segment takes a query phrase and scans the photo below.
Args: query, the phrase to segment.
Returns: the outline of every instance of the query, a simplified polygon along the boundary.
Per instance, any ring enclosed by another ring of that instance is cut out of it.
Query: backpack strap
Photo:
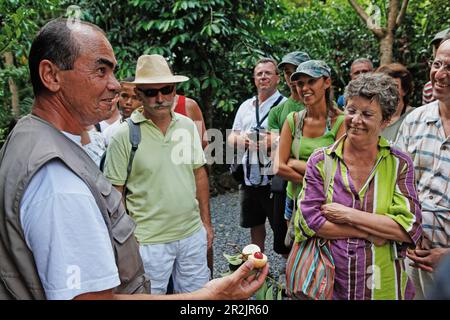
[[[300,139],[302,135],[302,131],[304,119],[306,115],[306,109],[304,109],[296,113],[293,114],[294,122],[294,128],[293,141],[292,141],[294,157],[298,160],[299,159],[300,143]]]
[[[293,114],[294,124],[294,129],[293,140],[292,142],[294,155],[297,160],[299,160],[300,144],[304,119],[306,115],[306,109],[304,109],[296,113]],[[294,197],[292,217],[294,217],[297,207],[297,200],[298,200],[296,196],[298,186],[296,185],[298,184],[293,183],[293,195]],[[293,219],[292,222],[294,221]]]
[[[129,127],[129,140],[131,144],[131,150],[127,168],[127,174],[126,179],[124,185],[126,186],[128,179],[129,175],[130,175],[135,154],[138,148],[138,146],[141,140],[141,134],[140,125],[139,123],[135,123],[130,119],[132,118],[127,118],[126,120]]]

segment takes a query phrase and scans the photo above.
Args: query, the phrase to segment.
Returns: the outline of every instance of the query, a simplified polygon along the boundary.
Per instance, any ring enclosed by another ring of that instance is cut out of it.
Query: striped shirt
[[[437,247],[450,248],[450,241],[450,136],[445,136],[443,125],[439,113],[439,109],[438,100],[412,111],[406,118],[401,127],[396,144],[399,148],[409,153],[413,159],[418,193],[422,207],[424,236],[428,241],[423,243],[426,249],[429,245],[433,248]]]
[[[316,151],[308,160],[303,189],[299,202],[299,209],[296,216],[296,241],[302,241],[315,235],[327,220],[320,209],[322,204],[332,202],[374,214],[386,215],[399,224],[410,236],[415,244],[422,234],[420,207],[414,185],[414,170],[412,162],[408,155],[390,146],[384,138],[380,138],[376,164],[361,190],[357,191],[343,159],[343,147],[346,135],[325,150],[333,158],[332,179],[326,197],[323,190],[324,172],[324,154],[322,150]],[[414,295],[414,288],[405,271],[404,259],[407,245],[389,240],[384,246],[375,246],[369,241],[359,238],[344,238],[330,241],[330,248],[335,264],[335,279],[333,299],[343,300],[364,299],[412,299]]]

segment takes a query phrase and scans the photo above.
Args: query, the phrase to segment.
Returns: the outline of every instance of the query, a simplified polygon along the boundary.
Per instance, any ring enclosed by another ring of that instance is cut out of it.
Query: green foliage
[[[11,112],[11,97],[8,79],[12,79],[19,89],[19,102],[21,114],[28,113],[31,107],[32,101],[32,91],[27,67],[28,61],[27,57],[33,37],[46,20],[56,15],[58,0],[2,0],[0,3],[0,79],[4,79],[0,86],[0,145],[2,144],[8,132],[8,126],[14,117]],[[2,56],[6,52],[12,52],[14,60],[14,65],[10,66],[6,66]]]
[[[133,75],[137,58],[143,54],[159,53],[168,58],[176,74],[188,75],[192,79],[180,85],[178,90],[197,100],[203,111],[207,126],[225,129],[231,127],[235,112],[239,104],[255,92],[252,76],[252,70],[257,59],[263,56],[269,56],[279,60],[287,52],[295,50],[307,51],[314,59],[323,59],[332,66],[335,95],[340,94],[349,79],[349,66],[356,57],[368,57],[378,64],[378,43],[374,36],[361,21],[346,0],[315,1],[311,0],[249,0],[243,1],[221,0],[114,0],[108,1],[80,0],[76,3],[81,9],[82,19],[95,23],[105,30],[115,51],[120,68],[116,76],[120,79]],[[14,53],[14,66],[6,68],[2,59],[0,63],[0,78],[5,79],[12,78],[19,87],[20,108],[24,114],[30,108],[32,96],[27,67],[27,55],[32,40],[37,30],[49,19],[64,15],[68,6],[73,3],[69,0],[2,0],[0,4],[0,53],[9,51]],[[412,71],[416,84],[416,93],[412,105],[419,105],[421,87],[428,79],[428,70],[426,62],[431,56],[430,40],[436,32],[449,26],[450,16],[450,3],[446,0],[409,1],[407,14],[404,22],[397,32],[394,47],[394,60],[406,65]],[[8,117],[11,99],[7,80],[0,87],[0,114],[0,120]],[[360,0],[366,10],[371,3],[378,5],[384,14],[386,0]],[[285,87],[282,92],[288,93]]]
[[[202,108],[208,126],[220,127],[224,122],[215,122],[217,109],[225,117],[254,91],[251,77],[253,65],[260,56],[271,55],[273,49],[259,32],[255,32],[261,25],[265,25],[262,18],[280,10],[275,1],[251,1],[239,2],[228,0],[203,1],[199,0],[180,0],[176,1],[162,0],[132,0],[107,2],[91,1],[79,1],[78,5],[88,12],[87,18],[106,30],[115,50],[116,56],[120,62],[119,79],[134,74],[135,64],[138,57],[143,54],[159,53],[168,58],[175,72],[189,76],[191,80],[178,86],[178,91],[184,93],[197,100]]]
[[[373,35],[361,21],[347,1],[337,0],[331,0],[326,3],[315,1],[310,2],[297,7],[296,3],[288,2],[286,14],[278,21],[278,31],[269,34],[270,41],[279,44],[280,54],[296,50],[306,51],[314,59],[320,59],[325,61],[333,68],[333,84],[339,93],[349,80],[349,68],[352,61],[359,57],[367,57],[376,63],[378,59],[378,45]]]

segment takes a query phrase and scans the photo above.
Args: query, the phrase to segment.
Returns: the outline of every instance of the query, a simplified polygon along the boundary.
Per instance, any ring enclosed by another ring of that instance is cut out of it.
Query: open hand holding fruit
[[[260,247],[254,244],[250,244],[245,246],[241,252],[238,248],[237,250],[241,253],[233,256],[225,254],[224,255],[227,259],[229,263],[230,269],[232,271],[236,270],[241,264],[248,260],[253,261],[254,267],[259,269],[264,267],[267,262],[267,256],[261,252]]]

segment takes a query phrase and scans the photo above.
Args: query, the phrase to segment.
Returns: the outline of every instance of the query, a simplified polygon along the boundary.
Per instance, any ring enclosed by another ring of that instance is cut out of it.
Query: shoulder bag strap
[[[302,135],[302,131],[304,119],[306,115],[306,109],[304,109],[296,113],[293,114],[294,122],[294,130],[293,143],[292,141],[294,155],[297,160],[299,160],[300,144],[300,140]],[[294,217],[296,211],[297,205],[296,192],[297,194],[297,184],[292,183],[293,187],[293,195],[295,199],[293,199],[293,208],[292,217]]]
[[[284,96],[280,95],[277,100],[273,103],[269,110],[261,120],[259,121],[257,121],[257,126],[260,127],[265,120],[268,116],[270,112],[270,110],[279,104],[283,98],[283,97]],[[258,120],[259,116],[258,115],[257,120]]]
[[[300,140],[302,135],[302,131],[304,119],[306,115],[306,111],[305,109],[293,114],[294,122],[294,128],[293,143],[292,141],[294,155],[296,159],[299,159],[300,144]]]

